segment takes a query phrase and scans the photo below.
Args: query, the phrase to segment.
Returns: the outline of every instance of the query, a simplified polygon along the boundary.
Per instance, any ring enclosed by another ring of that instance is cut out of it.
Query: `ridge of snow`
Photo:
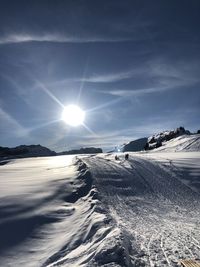
[[[128,242],[118,237],[123,235],[118,227],[110,223],[111,219],[106,209],[100,200],[99,193],[93,184],[93,180],[86,164],[81,160],[76,157],[68,156],[58,156],[56,157],[37,158],[12,160],[6,164],[1,166],[0,181],[0,233],[2,241],[0,245],[0,261],[3,266],[20,266],[24,265],[27,267],[44,266],[48,267],[55,266],[102,266],[114,262],[120,266],[125,264],[130,260],[128,250],[123,248],[128,246]]]

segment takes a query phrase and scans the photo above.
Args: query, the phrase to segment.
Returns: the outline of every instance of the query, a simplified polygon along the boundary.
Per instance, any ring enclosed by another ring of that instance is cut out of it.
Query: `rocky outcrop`
[[[189,135],[191,134],[190,131],[184,129],[184,127],[180,127],[174,130],[168,131],[164,131],[158,134],[152,135],[154,136],[149,137],[144,147],[145,150],[149,150],[157,148],[162,146],[162,143],[170,140],[182,135]]]

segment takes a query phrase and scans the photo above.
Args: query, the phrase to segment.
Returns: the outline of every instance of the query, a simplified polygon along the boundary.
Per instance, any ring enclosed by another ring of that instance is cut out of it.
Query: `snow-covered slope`
[[[51,267],[55,266],[68,267],[85,266],[89,267],[110,266],[176,266],[181,258],[200,258],[200,152],[187,152],[167,153],[159,152],[155,153],[130,153],[130,160],[125,162],[123,154],[119,155],[119,160],[115,160],[113,154],[88,155],[79,157],[65,156],[11,160],[0,167],[0,234],[1,238],[0,247],[0,266],[9,267],[13,266],[40,267]]]
[[[180,151],[200,151],[200,134],[197,134],[193,135],[183,135],[170,140],[171,141],[167,141],[163,142],[161,147],[154,149],[154,151],[167,151],[171,152]]]

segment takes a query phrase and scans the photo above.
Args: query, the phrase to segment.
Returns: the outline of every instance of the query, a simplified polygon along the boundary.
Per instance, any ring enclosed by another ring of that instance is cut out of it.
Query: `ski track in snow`
[[[127,266],[170,267],[178,266],[180,260],[186,258],[200,258],[200,152],[184,152],[170,153],[157,152],[155,153],[131,153],[128,161],[124,161],[124,154],[119,154],[120,160],[114,160],[114,155],[109,154],[82,156],[65,156],[46,158],[12,160],[0,166],[0,232],[1,236],[0,255],[0,266],[7,267],[15,266],[36,267],[76,267],[80,266],[89,267],[96,267],[100,266],[111,267]]]
[[[151,157],[149,154],[147,158],[143,155],[131,154],[130,161],[114,161],[101,157],[84,159],[89,166],[94,177],[97,188],[104,196],[103,198],[118,226],[128,232],[133,247],[132,262],[133,266],[172,266],[176,266],[181,258],[200,258],[199,244],[200,236],[200,208],[199,204],[200,197],[199,193],[195,191],[181,180],[183,173],[178,176],[177,171],[176,161],[170,166],[170,170],[165,164],[167,160],[163,162],[161,157],[157,160],[151,158],[157,158],[156,153]],[[200,170],[199,165],[194,168],[190,168],[199,176]],[[187,163],[192,165],[192,161]]]

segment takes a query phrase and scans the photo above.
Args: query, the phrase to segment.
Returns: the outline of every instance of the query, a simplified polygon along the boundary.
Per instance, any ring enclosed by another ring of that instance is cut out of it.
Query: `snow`
[[[163,151],[155,151],[135,153],[130,152],[128,161],[124,160],[124,153],[119,154],[119,160],[114,159],[115,154],[104,154],[81,156],[65,156],[34,158],[11,160],[0,166],[0,266],[9,267],[13,266],[40,267],[66,266],[70,267],[87,266],[92,267],[97,266],[176,266],[182,258],[200,258],[200,151],[185,152],[186,137],[182,136],[177,138],[174,144],[168,142]],[[181,152],[173,152],[183,149]]]
[[[186,134],[170,139],[172,140],[166,141],[167,140],[163,141],[159,144],[159,142],[166,136],[164,132],[163,134],[164,135],[160,137],[160,135],[154,137],[156,141],[152,144],[149,144],[149,147],[155,151],[163,151],[167,152],[172,151],[170,152],[185,151],[200,151],[200,134],[196,134],[190,135]],[[149,138],[152,139],[152,137]],[[157,146],[158,143],[159,145]]]
[[[180,151],[200,151],[200,135],[198,134],[194,134],[196,135],[186,135],[180,136],[169,141],[163,142],[161,147],[160,147],[154,150],[158,151],[169,151],[173,152]]]

